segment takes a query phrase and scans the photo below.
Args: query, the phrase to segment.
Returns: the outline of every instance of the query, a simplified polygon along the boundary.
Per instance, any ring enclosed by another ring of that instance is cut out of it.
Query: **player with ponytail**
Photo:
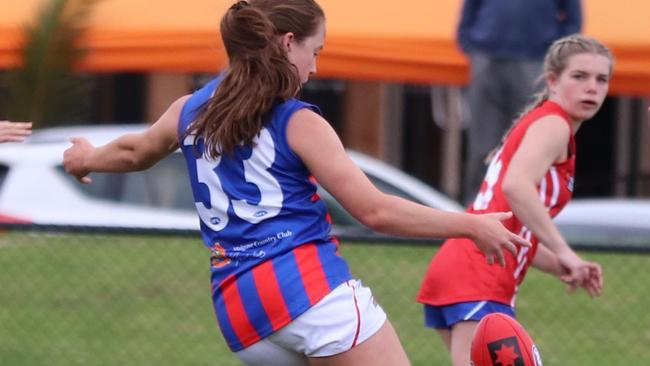
[[[221,331],[231,350],[247,365],[346,365],[401,366],[409,362],[397,336],[381,307],[374,301],[371,291],[351,275],[347,263],[338,251],[338,241],[330,235],[330,223],[325,204],[317,194],[314,178],[360,221],[373,229],[389,234],[428,237],[469,237],[485,252],[489,261],[503,261],[503,250],[529,243],[504,228],[501,221],[510,218],[510,213],[471,214],[443,212],[380,192],[347,155],[338,136],[316,107],[297,99],[302,86],[316,70],[316,59],[325,45],[325,15],[314,0],[251,0],[236,2],[223,16],[220,30],[229,61],[227,69],[194,94],[178,98],[152,127],[141,133],[123,136],[103,146],[95,147],[82,138],[73,139],[73,145],[64,155],[64,169],[82,182],[91,183],[87,173],[94,171],[124,172],[145,169],[180,147],[185,157],[201,229],[201,236],[210,253],[212,301]]]

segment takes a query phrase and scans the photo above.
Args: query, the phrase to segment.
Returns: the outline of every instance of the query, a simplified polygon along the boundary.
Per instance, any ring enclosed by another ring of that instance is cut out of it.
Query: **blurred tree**
[[[19,121],[32,121],[35,127],[41,127],[81,121],[90,113],[91,99],[88,95],[92,90],[92,79],[90,75],[73,72],[74,65],[84,57],[86,50],[79,47],[79,40],[86,28],[91,8],[99,0],[48,0],[41,8],[34,23],[25,26],[25,39],[22,51],[22,66],[5,74],[6,97],[3,101],[2,109],[7,119]]]

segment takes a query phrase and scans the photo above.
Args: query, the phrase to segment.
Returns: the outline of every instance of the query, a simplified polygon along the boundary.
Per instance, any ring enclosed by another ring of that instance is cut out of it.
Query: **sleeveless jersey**
[[[532,243],[531,247],[518,246],[516,256],[505,250],[506,266],[488,265],[484,256],[472,240],[462,238],[455,238],[447,240],[432,260],[417,297],[418,302],[439,306],[461,302],[489,300],[514,306],[517,287],[522,282],[536,252],[539,240],[514,216],[503,223],[509,230],[527,239]],[[575,169],[575,144],[572,128],[568,114],[557,104],[549,100],[525,115],[508,135],[504,144],[495,155],[491,161],[479,192],[473,204],[466,211],[472,213],[503,212],[511,211],[510,205],[502,191],[502,182],[510,162],[529,127],[542,117],[553,114],[562,117],[569,125],[571,132],[568,148],[568,157],[565,161],[553,164],[547,172],[537,187],[538,195],[551,217],[555,217],[571,198],[572,194]]]
[[[310,173],[301,160],[290,148],[286,136],[287,124],[293,113],[302,108],[318,110],[315,106],[293,99],[277,105],[251,146],[238,145],[232,154],[225,154],[211,160],[204,153],[203,139],[199,138],[194,147],[195,136],[186,136],[185,132],[214,93],[222,77],[218,77],[196,92],[187,100],[181,113],[178,130],[180,145],[185,158],[200,224],[202,240],[211,251],[211,279],[214,308],[222,332],[231,350],[238,351],[273,333],[300,315],[341,283],[351,278],[347,263],[338,253],[338,242],[329,234],[330,223],[325,204],[316,193],[317,188]]]

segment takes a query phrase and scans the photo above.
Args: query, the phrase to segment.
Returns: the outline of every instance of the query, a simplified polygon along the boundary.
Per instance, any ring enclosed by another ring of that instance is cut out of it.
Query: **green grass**
[[[11,233],[0,235],[0,365],[20,366],[179,365],[240,365],[223,342],[213,314],[209,291],[208,254],[197,238],[151,236],[36,234],[26,233]],[[586,253],[586,257],[603,263],[606,275],[606,294],[594,301],[582,293],[567,295],[557,280],[531,270],[519,296],[518,317],[537,342],[546,365],[633,365],[650,364],[650,317],[644,308],[650,293],[646,284],[650,271],[650,256]],[[373,289],[376,298],[388,313],[414,365],[447,365],[447,353],[434,331],[423,327],[421,307],[414,299],[426,266],[435,251],[434,247],[350,243],[342,246],[342,253],[349,261],[354,274]]]
[[[219,358],[233,359],[219,334],[211,307],[207,252],[196,240],[176,238],[171,240],[158,237],[35,235],[10,235],[0,240],[0,282],[3,286],[0,295],[0,365],[216,365]]]

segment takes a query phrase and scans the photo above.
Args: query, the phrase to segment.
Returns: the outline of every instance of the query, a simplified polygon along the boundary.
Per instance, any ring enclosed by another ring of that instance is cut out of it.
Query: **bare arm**
[[[556,255],[552,252],[544,245],[540,245],[537,249],[535,256],[533,259],[532,266],[543,272],[559,277],[567,273],[566,272],[560,263]]]
[[[175,101],[152,126],[140,133],[128,134],[122,136],[101,147],[94,147],[86,139],[76,137],[71,140],[73,145],[64,152],[63,164],[66,171],[84,183],[90,183],[90,179],[86,176],[91,172],[128,172],[146,169],[152,166],[178,148],[177,133],[178,122],[183,105],[190,96],[184,96]]]
[[[502,247],[514,251],[514,244],[529,245],[529,243],[506,230],[500,222],[511,215],[503,213],[485,215],[474,215],[441,211],[394,196],[381,193],[347,155],[337,135],[326,121],[312,111],[304,109],[294,113],[290,120],[287,134],[290,146],[300,157],[322,186],[327,190],[358,220],[374,230],[389,234],[418,237],[436,238],[445,237],[468,237],[474,240],[479,248],[485,252],[490,264],[495,256],[500,263],[504,263]]]
[[[24,141],[26,137],[30,135],[32,131],[32,122],[20,122],[0,121],[0,143],[5,142],[20,142]]]
[[[585,289],[590,296],[598,296],[602,293],[603,287],[603,275],[601,266],[597,263],[593,262],[583,261],[582,267],[584,271],[588,273],[585,280],[580,284],[571,280],[570,273],[561,264],[557,256],[544,245],[540,245],[537,249],[537,252],[533,260],[532,265],[539,270],[557,277],[568,285],[568,291],[573,292],[579,286]]]
[[[584,273],[580,270],[582,261],[569,246],[551,219],[537,193],[537,186],[553,163],[567,159],[567,147],[570,136],[570,127],[558,116],[552,115],[544,117],[530,126],[512,159],[503,180],[502,189],[514,213],[529,230],[557,256],[561,264],[578,280],[584,278]]]

